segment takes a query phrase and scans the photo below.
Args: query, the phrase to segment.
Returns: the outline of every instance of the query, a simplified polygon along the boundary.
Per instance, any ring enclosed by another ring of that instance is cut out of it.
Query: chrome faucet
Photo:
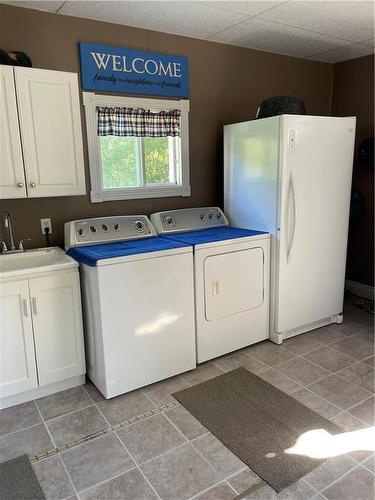
[[[13,230],[11,217],[8,211],[5,214],[4,222],[4,226],[7,230],[8,228],[10,243],[10,251],[12,251],[16,250],[14,242]]]
[[[28,240],[29,242],[30,238],[25,239],[21,239],[19,243],[18,249],[16,249],[14,242],[13,228],[12,224],[12,220],[10,215],[9,212],[5,212],[4,223],[4,227],[8,230],[9,236],[10,245],[10,249],[8,249],[6,244],[4,241],[0,241],[1,246],[2,244],[1,252],[2,254],[9,253],[17,253],[24,252],[23,242]]]

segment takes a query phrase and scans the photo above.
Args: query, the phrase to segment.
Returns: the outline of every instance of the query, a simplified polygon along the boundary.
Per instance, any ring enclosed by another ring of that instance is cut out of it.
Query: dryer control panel
[[[197,208],[181,209],[155,213],[151,215],[151,221],[158,234],[168,234],[176,232],[190,231],[194,230],[207,229],[212,227],[225,226],[229,225],[227,218],[219,207],[204,207],[202,208]]]
[[[147,216],[141,215],[124,216],[115,216],[77,220],[65,223],[64,228],[65,249],[76,246],[105,243],[116,241],[132,240],[142,238],[152,237],[156,235],[156,232]]]

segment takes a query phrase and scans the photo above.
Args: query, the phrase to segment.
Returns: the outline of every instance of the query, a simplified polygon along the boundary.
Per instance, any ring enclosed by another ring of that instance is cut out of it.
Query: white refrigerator
[[[346,254],[356,118],[352,117],[343,118],[299,115],[283,115],[224,126],[224,210],[233,226],[263,230],[271,233],[270,339],[279,345],[286,338],[332,323],[342,323]]]

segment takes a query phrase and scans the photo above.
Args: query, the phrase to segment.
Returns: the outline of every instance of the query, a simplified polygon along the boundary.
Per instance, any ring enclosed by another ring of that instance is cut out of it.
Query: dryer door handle
[[[217,279],[213,279],[215,280],[212,280],[212,296],[215,297],[219,295],[219,281]]]

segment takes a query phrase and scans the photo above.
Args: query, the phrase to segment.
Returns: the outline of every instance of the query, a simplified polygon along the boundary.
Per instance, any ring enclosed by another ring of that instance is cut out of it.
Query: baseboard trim
[[[270,339],[273,343],[278,344],[282,344],[283,341],[289,338],[320,328],[324,326],[327,326],[333,323],[340,324],[343,322],[343,316],[340,312],[329,317],[304,325],[295,329],[290,330],[280,333],[270,331]]]
[[[36,399],[46,396],[81,385],[85,384],[85,375],[83,374],[61,381],[51,384],[43,386],[38,387],[34,389],[24,392],[1,398],[0,399],[0,410],[16,405]]]
[[[346,290],[347,290],[363,298],[371,300],[374,300],[375,288],[371,286],[356,282],[350,280],[346,280],[345,285]]]

